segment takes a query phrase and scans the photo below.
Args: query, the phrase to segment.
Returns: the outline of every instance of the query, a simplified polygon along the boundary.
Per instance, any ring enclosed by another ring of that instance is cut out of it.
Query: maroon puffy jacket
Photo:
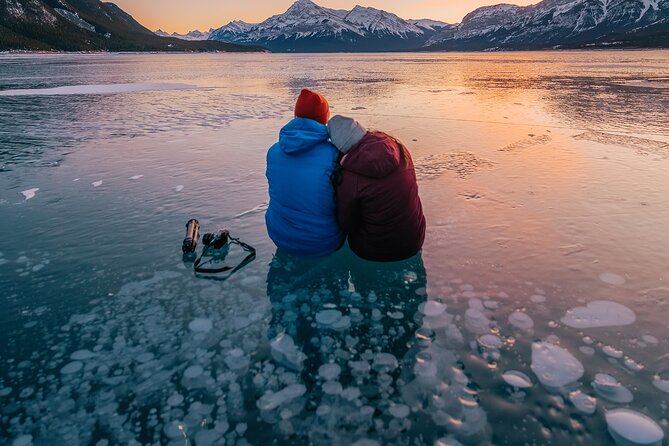
[[[343,231],[348,233],[349,246],[359,256],[370,261],[397,261],[407,259],[418,253],[424,242],[426,224],[419,195],[414,166],[408,150],[400,145],[393,138],[382,132],[370,132],[341,159],[341,176],[337,190],[338,221]]]

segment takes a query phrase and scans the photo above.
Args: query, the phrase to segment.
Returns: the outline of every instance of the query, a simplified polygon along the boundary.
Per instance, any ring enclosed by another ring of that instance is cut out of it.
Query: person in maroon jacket
[[[335,116],[329,121],[328,126],[331,141],[342,154],[339,164],[333,175],[336,192],[338,221],[343,231],[348,233],[349,246],[354,253],[366,260],[386,262],[405,260],[415,255],[421,250],[425,237],[426,223],[421,204],[413,162],[409,152],[401,142],[385,133],[377,131],[367,131],[358,121],[342,116]]]

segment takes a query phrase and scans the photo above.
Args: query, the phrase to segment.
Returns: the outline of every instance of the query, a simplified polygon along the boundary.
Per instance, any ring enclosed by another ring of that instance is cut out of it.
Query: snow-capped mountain
[[[258,24],[234,21],[212,32],[209,39],[232,43],[259,44],[276,51],[317,51],[321,52],[344,51],[440,50],[537,49],[561,46],[583,46],[597,44],[609,45],[615,42],[631,46],[669,46],[669,0],[544,0],[534,5],[524,7],[508,4],[501,4],[479,8],[467,15],[460,24],[450,24],[428,19],[405,20],[391,13],[373,8],[358,6],[349,11],[322,7],[309,0],[298,0],[283,14],[276,15]]]
[[[610,41],[613,36],[624,42],[628,35],[641,32],[648,27],[656,27],[664,23],[664,30],[669,32],[669,0],[545,0],[537,4],[525,7],[504,4],[480,8],[467,15],[457,27],[443,30],[428,40],[426,45],[432,49],[527,49],[566,45],[574,46]]]
[[[210,31],[203,32],[198,30],[190,31],[185,34],[181,34],[174,32],[170,34],[160,29],[154,32],[157,35],[163,37],[170,37],[177,38],[183,40],[195,41],[204,40],[208,40],[209,37],[213,29],[208,30]]]
[[[212,32],[209,39],[235,43],[250,43],[264,45],[276,51],[371,51],[418,48],[437,31],[430,27],[420,27],[391,13],[373,8],[358,6],[349,11],[331,9],[320,6],[309,0],[297,0],[285,13],[274,16],[258,24],[234,21]]]
[[[447,27],[454,26],[448,23],[436,20],[428,19],[410,19],[406,21],[421,28],[436,31]]]
[[[414,24],[402,19],[396,15],[388,12],[369,7],[355,6],[352,10],[345,15],[343,19],[347,22],[358,26],[368,33],[377,34],[381,35],[385,34],[405,37],[419,35],[423,35],[425,31]]]

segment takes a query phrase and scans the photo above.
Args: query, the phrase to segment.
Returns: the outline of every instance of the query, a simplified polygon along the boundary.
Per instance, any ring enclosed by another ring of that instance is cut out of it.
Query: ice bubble
[[[618,446],[660,446],[664,437],[664,433],[661,427],[653,420],[644,414],[628,409],[615,409],[606,413],[605,417],[609,432]]]
[[[574,391],[569,394],[569,399],[577,410],[581,412],[589,415],[594,414],[597,404],[597,400],[593,397],[584,393],[580,391]]]
[[[334,364],[325,364],[319,367],[318,373],[320,378],[324,380],[329,381],[336,380],[339,376],[341,372],[341,368],[339,365],[332,363]]]
[[[400,311],[396,311],[394,312],[389,312],[388,315],[391,319],[398,320],[400,320],[404,318],[404,313]]]
[[[34,390],[32,387],[23,388],[19,395],[19,397],[23,399],[26,398],[30,397],[34,392]]]
[[[178,185],[175,187],[175,191],[177,192],[181,192],[184,188],[184,185]]]
[[[656,345],[659,343],[659,339],[651,335],[643,335],[642,337],[643,341],[649,344]]]
[[[612,376],[606,374],[600,373],[595,375],[595,379],[592,383],[592,386],[596,394],[612,402],[619,403],[628,403],[633,401],[633,394]]]
[[[198,318],[190,322],[188,326],[191,331],[197,333],[204,333],[209,332],[213,327],[212,319]]]
[[[481,334],[489,331],[489,327],[490,321],[480,310],[472,308],[468,308],[465,313],[465,325],[468,330],[473,333],[477,333]]]
[[[5,387],[0,389],[0,397],[3,397],[8,395],[11,394],[12,390],[12,388],[10,387]]]
[[[524,331],[530,330],[534,327],[534,323],[532,319],[525,313],[518,311],[514,311],[508,318],[509,323],[514,326]]]
[[[374,359],[373,366],[375,370],[380,371],[392,371],[398,367],[398,362],[395,356],[389,353],[378,353],[374,355]]]
[[[654,386],[658,389],[666,393],[669,393],[669,380],[664,379],[663,380],[661,376],[657,375],[654,378],[653,382],[653,386]]]
[[[391,404],[389,408],[389,412],[393,417],[398,418],[404,418],[408,417],[410,413],[410,409],[407,405],[403,404]]]
[[[626,280],[621,276],[613,273],[607,272],[603,272],[599,277],[601,281],[611,285],[619,286],[625,284]]]
[[[83,367],[83,363],[79,361],[74,361],[65,365],[61,370],[61,374],[67,375],[76,373],[82,369]]]
[[[349,366],[351,370],[351,373],[355,376],[363,376],[369,373],[371,369],[370,364],[366,361],[353,361],[349,362]]]
[[[531,368],[543,385],[550,388],[558,388],[566,386],[580,379],[584,373],[584,367],[569,351],[557,345],[546,342],[536,342],[532,344],[532,357]]]
[[[351,322],[351,320],[349,316],[344,316],[335,322],[330,326],[333,330],[340,331],[346,330],[350,328]]]
[[[635,322],[636,318],[634,312],[627,307],[618,303],[610,301],[594,301],[589,303],[584,307],[577,307],[566,312],[565,316],[561,318],[561,322],[566,325],[573,328],[580,329],[605,327],[622,326],[629,325]]]
[[[243,369],[247,367],[250,363],[249,359],[245,355],[245,351],[239,348],[237,348],[230,351],[227,355],[224,360],[229,369],[234,371]]]
[[[342,318],[342,313],[337,310],[330,309],[326,310],[319,311],[316,315],[316,322],[321,325],[328,326],[334,324]]]
[[[35,197],[36,193],[36,192],[40,190],[39,188],[33,188],[26,190],[21,192],[21,193],[25,198],[26,201]]]
[[[98,356],[98,354],[93,352],[89,350],[79,350],[74,352],[70,355],[70,359],[78,361],[82,361],[94,358]]]
[[[300,351],[294,342],[291,336],[282,332],[270,342],[271,356],[277,363],[295,371],[301,371],[305,360],[306,360],[306,355]]]
[[[380,444],[378,441],[370,439],[361,439],[352,444],[352,446],[380,446]]]
[[[276,409],[283,405],[286,405],[305,394],[307,392],[307,388],[301,384],[292,384],[276,392],[268,391],[259,399],[257,404],[259,409],[263,411],[267,411]]]
[[[136,180],[140,179],[145,176],[143,175],[134,175],[136,176],[132,176],[127,179],[131,180]]]
[[[502,348],[503,344],[502,340],[498,336],[491,334],[487,334],[479,337],[478,339],[478,343],[482,348],[489,349],[498,349]]]
[[[353,401],[360,397],[361,396],[361,392],[359,388],[355,387],[348,387],[341,392],[341,397],[348,401]]]
[[[539,294],[535,294],[530,297],[531,302],[539,304],[540,303],[545,303],[546,301],[546,297],[543,295]]]
[[[202,366],[198,365],[192,365],[185,369],[184,374],[183,374],[185,378],[192,379],[200,377],[203,374],[204,370]]]
[[[623,350],[618,350],[611,346],[606,346],[602,348],[603,353],[613,358],[618,359],[622,358],[624,354]]]
[[[483,303],[483,304],[486,309],[495,310],[499,308],[499,306],[498,302],[490,300],[485,300]]]
[[[415,337],[420,345],[427,345],[433,341],[436,337],[436,333],[433,329],[425,327],[420,327],[415,333]]]
[[[583,346],[579,347],[579,349],[582,353],[586,355],[591,356],[595,354],[595,350],[593,347],[587,346]]]
[[[179,394],[172,394],[167,400],[167,404],[170,406],[175,407],[181,405],[184,400],[183,396]]]
[[[139,363],[143,364],[148,362],[154,359],[155,355],[153,353],[149,352],[145,352],[140,354],[135,358]]]
[[[524,389],[529,388],[533,386],[531,379],[525,374],[519,371],[511,370],[502,374],[502,379],[509,385],[515,388],[520,389]]]
[[[630,358],[626,358],[624,361],[624,364],[629,370],[634,372],[638,372],[644,369],[645,367],[641,364]]]
[[[103,183],[103,181],[101,180],[97,180],[99,181],[96,181],[92,183],[93,187],[98,187],[102,185]]]
[[[332,395],[337,395],[341,393],[343,389],[342,385],[337,381],[327,381],[322,385],[322,389],[325,394]]]
[[[214,430],[199,430],[195,435],[195,444],[198,446],[211,446],[218,443],[217,442],[222,435]]]
[[[12,446],[28,446],[33,444],[32,442],[33,438],[32,435],[22,435],[17,437],[16,437],[12,443]]]
[[[429,317],[433,317],[441,315],[447,309],[447,305],[436,301],[428,301],[423,304],[423,306],[421,310],[424,315]]]
[[[435,442],[435,446],[463,446],[462,443],[461,443],[454,438],[449,436],[449,437],[440,438]]]
[[[437,366],[430,360],[417,357],[417,361],[414,367],[414,374],[421,377],[427,378],[436,377],[438,373]]]

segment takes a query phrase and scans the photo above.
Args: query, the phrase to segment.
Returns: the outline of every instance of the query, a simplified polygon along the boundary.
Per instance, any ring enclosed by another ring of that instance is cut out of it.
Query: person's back
[[[348,241],[353,252],[365,259],[375,261],[397,261],[406,259],[418,253],[424,242],[426,224],[419,195],[414,166],[409,152],[393,138],[383,132],[364,132],[361,126],[351,135],[346,127],[352,120],[335,116],[329,123],[332,142],[345,153],[340,162],[341,170],[337,191],[338,220],[343,230],[348,233]],[[343,136],[336,133],[343,129]]]
[[[323,256],[336,251],[343,243],[344,235],[337,224],[334,191],[330,178],[338,156],[336,148],[328,142],[328,133],[325,124],[329,115],[327,104],[323,98],[309,91],[303,91],[296,107],[296,118],[291,121],[281,130],[279,142],[273,145],[268,152],[266,177],[268,177],[270,201],[266,216],[266,222],[269,235],[278,248],[289,253],[307,256]]]

